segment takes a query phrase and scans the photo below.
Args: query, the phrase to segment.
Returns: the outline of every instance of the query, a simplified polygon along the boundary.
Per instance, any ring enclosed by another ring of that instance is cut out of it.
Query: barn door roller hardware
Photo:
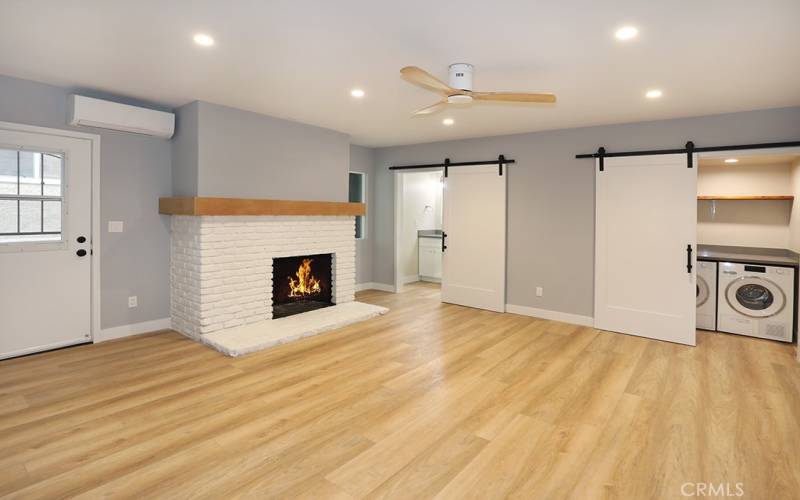
[[[497,159],[493,160],[464,162],[451,162],[449,158],[445,159],[444,163],[434,164],[407,165],[401,166],[390,166],[388,170],[410,170],[417,169],[444,168],[444,176],[447,177],[449,168],[453,167],[487,165],[498,165],[498,175],[503,176],[503,166],[506,165],[515,163],[515,159],[506,159],[504,155],[499,155]]]
[[[704,152],[747,150],[754,149],[765,149],[791,147],[800,147],[800,141],[734,145],[706,147],[696,147],[693,141],[688,141],[684,147],[679,149],[646,150],[636,151],[612,152],[607,152],[604,147],[600,147],[597,152],[593,153],[581,154],[576,155],[577,159],[588,158],[598,158],[599,171],[604,171],[604,159],[611,157],[619,157],[642,156],[674,154],[687,154],[687,168],[693,168],[693,154]]]

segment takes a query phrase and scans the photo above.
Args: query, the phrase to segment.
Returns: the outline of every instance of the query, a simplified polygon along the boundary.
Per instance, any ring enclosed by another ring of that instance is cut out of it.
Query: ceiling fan
[[[532,103],[556,103],[556,95],[548,93],[483,92],[472,91],[472,75],[474,67],[470,64],[462,63],[449,65],[449,86],[426,71],[414,66],[407,66],[400,70],[402,78],[413,84],[442,95],[443,99],[435,104],[424,107],[415,111],[412,115],[424,115],[434,113],[443,109],[449,104],[465,104],[474,101],[490,101]]]

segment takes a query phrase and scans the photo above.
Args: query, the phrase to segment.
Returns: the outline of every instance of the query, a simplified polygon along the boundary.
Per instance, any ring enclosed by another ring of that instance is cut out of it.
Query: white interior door
[[[90,140],[37,133],[0,129],[0,281],[3,289],[0,298],[0,359],[83,342],[91,340],[91,230],[92,182],[91,176],[92,144]]]
[[[506,247],[506,206],[507,174],[499,175],[497,165],[451,168],[444,182],[443,207],[443,230],[446,235],[444,243],[441,297],[444,302],[501,312],[505,311]]]
[[[686,154],[606,158],[603,171],[596,170],[595,328],[695,346],[696,291],[695,286],[697,168],[688,168]]]

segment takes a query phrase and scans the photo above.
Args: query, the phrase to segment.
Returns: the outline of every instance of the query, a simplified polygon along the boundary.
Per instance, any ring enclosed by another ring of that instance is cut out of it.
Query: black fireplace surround
[[[309,255],[278,258],[273,259],[273,320],[326,307],[333,305],[332,296],[332,254]]]

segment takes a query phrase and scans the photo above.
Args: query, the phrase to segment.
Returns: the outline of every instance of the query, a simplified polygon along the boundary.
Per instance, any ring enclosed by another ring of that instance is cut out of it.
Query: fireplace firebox
[[[332,294],[332,254],[318,254],[313,255],[286,257],[273,259],[273,306],[272,311],[274,319],[302,313],[326,307],[333,305]]]

